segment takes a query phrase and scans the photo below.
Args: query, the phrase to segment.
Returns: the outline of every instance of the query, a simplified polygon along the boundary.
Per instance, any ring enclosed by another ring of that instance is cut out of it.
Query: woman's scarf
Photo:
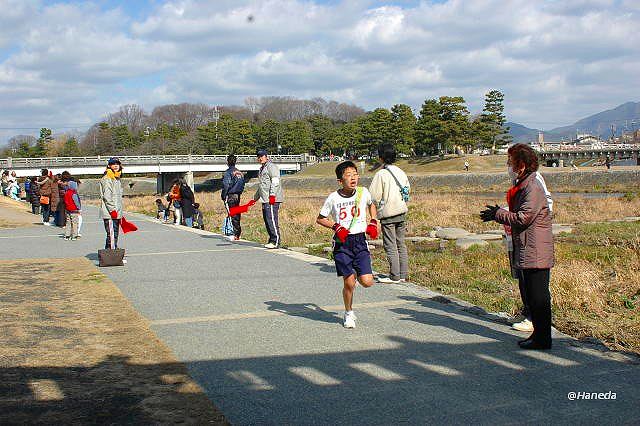
[[[525,174],[522,178],[517,178],[513,186],[507,191],[506,198],[509,209],[509,211],[513,212],[513,205],[516,194],[520,191],[521,187],[521,186],[524,181],[529,175],[530,173]]]
[[[106,170],[106,176],[111,179],[115,179],[117,178],[119,179],[121,175],[121,171],[114,172],[113,170],[109,168],[109,169]]]

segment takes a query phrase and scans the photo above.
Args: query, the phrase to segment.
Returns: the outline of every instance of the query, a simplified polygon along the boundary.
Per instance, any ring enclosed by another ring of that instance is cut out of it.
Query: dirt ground
[[[41,224],[41,216],[33,214],[27,209],[31,207],[25,203],[16,201],[4,196],[0,196],[0,228],[12,228],[30,226]]]
[[[184,365],[176,361],[170,351],[152,332],[145,321],[133,308],[115,285],[99,272],[91,262],[83,258],[69,259],[51,259],[0,261],[0,377],[0,424],[44,423],[49,424],[105,423],[112,424],[227,424],[224,417],[211,403],[198,385],[191,380]]]

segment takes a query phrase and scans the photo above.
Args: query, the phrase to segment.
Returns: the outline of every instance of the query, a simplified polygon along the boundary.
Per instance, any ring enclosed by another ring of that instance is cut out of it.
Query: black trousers
[[[526,296],[526,292],[524,284],[524,281],[522,277],[522,274],[518,274],[518,281],[521,298],[523,305],[522,314],[526,319],[531,320],[531,315],[528,301]]]
[[[120,219],[103,219],[106,235],[105,249],[114,248],[118,248],[118,240],[120,224]],[[113,247],[110,245],[113,240]]]
[[[531,338],[538,343],[545,345],[551,344],[551,300],[549,288],[550,274],[550,269],[523,269],[519,271],[523,282],[525,298],[529,308],[534,329]]]
[[[240,214],[231,216],[231,220],[234,231],[234,236],[239,238],[241,234],[241,215]],[[229,208],[237,206],[240,204],[240,194],[227,194],[226,202]]]
[[[263,203],[262,206],[263,219],[265,223],[266,228],[269,235],[269,242],[279,247],[281,243],[281,236],[279,226],[279,222],[278,218],[279,208],[281,203],[277,202],[272,205],[268,203]]]

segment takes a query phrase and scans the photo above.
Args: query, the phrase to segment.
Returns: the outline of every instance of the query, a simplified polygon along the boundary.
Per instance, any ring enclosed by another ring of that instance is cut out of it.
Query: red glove
[[[340,241],[340,242],[345,243],[349,234],[349,230],[338,223],[334,223],[332,227],[333,231],[334,229],[335,234]]]
[[[377,220],[375,219],[371,219],[366,229],[366,234],[372,239],[376,239],[378,235],[378,231]]]
[[[252,199],[246,204],[250,207],[254,206],[256,204],[256,200]]]
[[[113,219],[117,219],[117,212],[115,211],[111,211],[110,213],[110,217]]]
[[[269,198],[269,203],[270,205],[274,205],[276,202],[276,197],[274,195],[270,195]]]

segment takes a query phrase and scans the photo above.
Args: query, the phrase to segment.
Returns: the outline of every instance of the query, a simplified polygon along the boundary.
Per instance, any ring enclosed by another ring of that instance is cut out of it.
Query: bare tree
[[[116,127],[122,125],[126,126],[132,134],[137,134],[142,131],[145,118],[145,114],[141,106],[134,104],[129,104],[120,107],[118,111],[114,113],[110,113],[105,120],[109,125],[111,127]]]
[[[151,127],[157,127],[157,125],[162,123],[178,127],[188,132],[195,131],[198,127],[203,125],[210,121],[211,117],[212,108],[202,103],[196,104],[183,103],[179,104],[173,104],[155,107],[148,121]]]

